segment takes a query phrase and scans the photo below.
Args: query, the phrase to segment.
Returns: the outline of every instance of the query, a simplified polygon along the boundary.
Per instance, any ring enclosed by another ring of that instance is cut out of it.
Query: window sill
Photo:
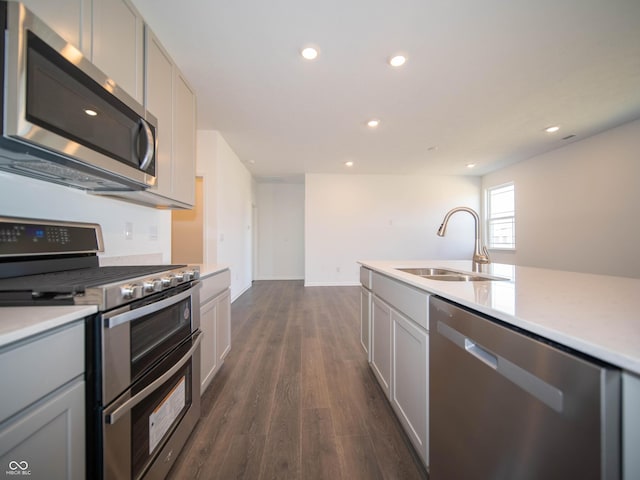
[[[514,248],[502,247],[488,247],[488,251],[491,252],[510,252],[515,253],[516,251],[516,249]]]

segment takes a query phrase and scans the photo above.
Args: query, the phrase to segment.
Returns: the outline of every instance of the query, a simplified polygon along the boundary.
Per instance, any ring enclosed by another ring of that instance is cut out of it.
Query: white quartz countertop
[[[427,279],[397,270],[397,268],[421,268],[438,267],[467,272],[472,272],[471,261],[360,261],[360,265],[465,306],[627,370],[640,374],[640,279],[588,274],[518,266],[495,264],[488,265],[488,274],[509,278],[508,281],[452,282]]]
[[[0,307],[0,347],[67,324],[98,312],[96,306],[22,306],[20,307]],[[228,269],[228,265],[208,264],[200,264],[201,279],[223,272]]]
[[[205,278],[219,273],[228,269],[229,269],[229,265],[209,264],[199,264],[200,270],[200,277]]]
[[[0,307],[0,347],[47,331],[81,319],[97,312],[97,306],[31,306],[27,307]]]

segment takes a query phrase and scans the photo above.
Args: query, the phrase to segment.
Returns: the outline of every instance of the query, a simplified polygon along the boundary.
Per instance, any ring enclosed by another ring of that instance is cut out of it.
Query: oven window
[[[193,372],[191,359],[172,377],[148,397],[132,409],[132,429],[131,436],[132,454],[131,463],[132,467],[131,478],[136,479],[142,475],[186,413],[192,403],[192,378]],[[170,356],[133,388],[132,395],[136,393],[154,380],[181,358],[191,348],[191,341],[187,343]]]
[[[130,338],[131,342],[131,376],[133,382],[158,361],[191,335],[191,297],[158,312],[153,313],[135,320],[131,324]]]

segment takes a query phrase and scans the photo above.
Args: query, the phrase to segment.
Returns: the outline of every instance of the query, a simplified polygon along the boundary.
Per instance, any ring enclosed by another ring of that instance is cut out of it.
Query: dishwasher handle
[[[464,346],[465,350],[491,368],[495,370],[498,368],[498,357],[493,354],[481,346],[470,339],[465,337],[464,342]]]
[[[520,388],[544,403],[558,413],[563,412],[564,397],[563,392],[559,389],[505,358],[492,352],[450,326],[441,320],[438,320],[436,329],[438,333],[466,352],[492,369]]]

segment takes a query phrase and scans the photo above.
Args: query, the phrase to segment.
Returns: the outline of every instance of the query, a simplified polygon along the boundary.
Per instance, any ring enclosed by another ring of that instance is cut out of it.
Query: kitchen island
[[[423,277],[400,269],[447,269],[462,273],[472,272],[472,263],[468,261],[361,261],[362,305],[362,339],[373,371],[407,433],[425,463],[429,466],[429,371],[435,367],[429,357],[429,337],[436,324],[430,324],[428,309],[431,296],[436,295],[520,330],[554,342],[562,349],[566,347],[622,370],[621,413],[622,479],[640,478],[640,464],[633,454],[640,440],[640,323],[640,280],[634,279],[497,264],[488,264],[480,275],[490,275],[501,280],[459,281],[446,281]]]
[[[611,364],[640,376],[640,279],[608,276],[499,264],[488,264],[486,274],[507,278],[503,281],[451,282],[426,279],[397,269],[435,267],[468,272],[472,271],[471,261],[364,261],[358,262],[364,267],[417,288],[452,301]]]

